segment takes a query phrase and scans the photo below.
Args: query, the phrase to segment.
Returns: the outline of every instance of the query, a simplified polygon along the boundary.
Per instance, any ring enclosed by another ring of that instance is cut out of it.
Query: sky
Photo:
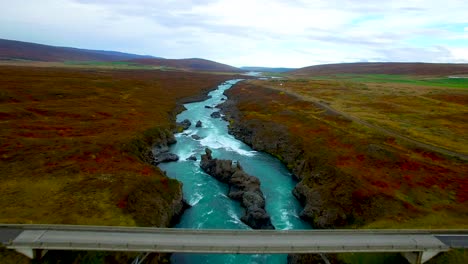
[[[60,46],[105,50],[111,50],[169,58],[203,58],[235,66],[300,67],[321,64],[349,62],[409,62],[468,63],[468,3],[464,0],[245,0],[0,0],[0,38]]]

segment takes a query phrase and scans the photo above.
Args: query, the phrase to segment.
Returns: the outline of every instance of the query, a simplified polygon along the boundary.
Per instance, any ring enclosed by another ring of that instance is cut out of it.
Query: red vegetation
[[[389,187],[389,184],[385,182],[381,181],[374,181],[370,183],[375,186],[380,188],[385,189]]]
[[[192,97],[196,98],[224,81],[236,77],[227,75],[217,75],[183,72],[168,72],[145,70],[107,70],[13,67],[0,66],[0,82],[2,86],[0,93],[0,218],[6,221],[27,221],[65,223],[102,223],[107,219],[101,219],[99,209],[112,207],[126,208],[127,196],[143,181],[152,182],[155,194],[151,193],[153,201],[161,201],[169,199],[175,195],[168,190],[170,184],[161,171],[150,166],[137,158],[138,153],[130,152],[124,147],[153,127],[169,131],[174,127],[174,112],[179,102]],[[37,201],[30,198],[42,194],[44,190],[36,190],[27,184],[16,186],[14,191],[10,190],[12,180],[15,184],[24,181],[29,181],[51,187],[50,194],[41,208],[37,208]],[[160,204],[161,213],[168,211],[170,204]],[[158,193],[159,183],[161,178],[161,187],[169,193]],[[172,192],[178,192],[177,184],[172,184]],[[107,214],[116,215],[119,211],[110,210]],[[10,208],[15,208],[15,218],[11,215]],[[119,222],[119,215],[113,223]],[[98,202],[100,207],[93,207]]]
[[[128,197],[126,197],[120,200],[119,201],[117,206],[122,209],[126,208],[127,206],[127,201]]]
[[[468,105],[468,97],[464,94],[434,94],[430,95],[427,95],[427,96],[437,100],[439,100],[443,102],[449,102],[459,104],[464,106]]]
[[[280,95],[278,91],[261,86],[257,86],[247,83],[242,83],[229,90],[229,95],[236,103],[237,107],[242,114],[239,123],[262,124],[257,126],[251,125],[258,134],[264,126],[268,128],[262,132],[261,142],[275,142],[284,133],[278,127],[287,127],[289,142],[287,143],[303,150],[299,158],[304,160],[293,160],[289,166],[301,173],[303,169],[296,168],[294,164],[310,164],[311,171],[307,170],[308,174],[301,175],[306,183],[319,192],[322,200],[332,207],[338,203],[343,208],[353,208],[369,219],[359,219],[367,222],[375,214],[393,219],[397,213],[403,217],[409,217],[415,214],[432,213],[433,208],[456,211],[462,215],[468,211],[468,178],[468,163],[448,158],[433,152],[405,146],[395,139],[368,132],[363,132],[355,128],[348,122],[344,122],[336,116],[331,116],[310,102],[303,101],[298,97],[285,94]],[[318,176],[308,177],[330,165],[336,170],[334,175],[327,173],[325,179],[317,179]],[[339,197],[351,197],[352,207],[349,201]],[[278,155],[277,150],[273,149],[273,154]]]
[[[405,160],[406,161],[398,162],[397,164],[400,168],[401,170],[406,171],[417,171],[421,169],[421,165],[417,162]]]

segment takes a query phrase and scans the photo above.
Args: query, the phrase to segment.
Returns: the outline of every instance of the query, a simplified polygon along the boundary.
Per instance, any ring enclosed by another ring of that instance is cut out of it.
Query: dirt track
[[[291,91],[287,91],[283,89],[279,89],[275,87],[268,86],[268,88],[281,91],[287,93],[287,94],[301,99],[307,101],[311,102],[318,107],[329,112],[333,114],[338,115],[362,125],[370,128],[384,134],[395,138],[401,140],[405,141],[414,145],[415,146],[431,151],[440,153],[444,155],[451,156],[458,158],[465,161],[468,161],[468,155],[450,150],[445,148],[433,145],[423,142],[417,140],[413,138],[408,137],[397,132],[392,130],[375,125],[341,111],[335,109],[330,106],[319,99],[309,95],[307,96],[303,96]]]

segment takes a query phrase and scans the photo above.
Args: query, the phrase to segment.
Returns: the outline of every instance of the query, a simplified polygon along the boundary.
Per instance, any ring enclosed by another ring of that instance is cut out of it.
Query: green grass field
[[[422,86],[431,86],[453,88],[468,88],[468,78],[460,78],[438,77],[427,77],[403,75],[379,74],[339,74],[335,75],[327,76],[322,76],[314,77],[314,79],[323,80],[348,81],[364,83],[395,83],[408,84]]]

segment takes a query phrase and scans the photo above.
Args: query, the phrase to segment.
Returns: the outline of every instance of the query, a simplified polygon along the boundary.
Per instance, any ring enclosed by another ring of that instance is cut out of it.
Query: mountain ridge
[[[319,65],[304,67],[287,73],[294,75],[309,75],[316,76],[323,75],[346,74],[390,74],[413,75],[443,75],[464,74],[468,74],[468,64],[442,63],[402,62],[366,62],[364,63],[361,62],[357,63],[350,63],[328,64]]]
[[[176,68],[186,70],[210,71],[233,72],[242,72],[242,70],[238,68],[225,64],[205,59],[199,58],[176,59],[154,58],[140,58],[136,59],[128,60],[130,62],[137,63],[145,65],[160,66]]]
[[[78,62],[96,61],[101,62],[127,62],[151,66],[156,66],[172,68],[189,71],[206,71],[229,72],[243,72],[238,68],[217,62],[199,58],[179,59],[168,59],[147,55],[141,55],[121,52],[117,51],[97,50],[84,49],[69,47],[61,47],[20,41],[14,40],[0,39],[0,61],[22,61],[45,62],[67,62],[71,61]]]
[[[251,66],[242,66],[244,67],[240,67],[240,69],[249,71],[266,72],[280,73],[289,72],[295,70],[299,69],[298,68],[294,68],[278,67],[269,67]]]
[[[41,44],[14,40],[0,39],[0,59],[5,60],[25,60],[49,62],[72,61],[113,61],[126,60],[140,58],[148,58],[153,57],[148,55],[140,55],[115,51],[96,50],[75,48],[71,47],[64,47]]]

